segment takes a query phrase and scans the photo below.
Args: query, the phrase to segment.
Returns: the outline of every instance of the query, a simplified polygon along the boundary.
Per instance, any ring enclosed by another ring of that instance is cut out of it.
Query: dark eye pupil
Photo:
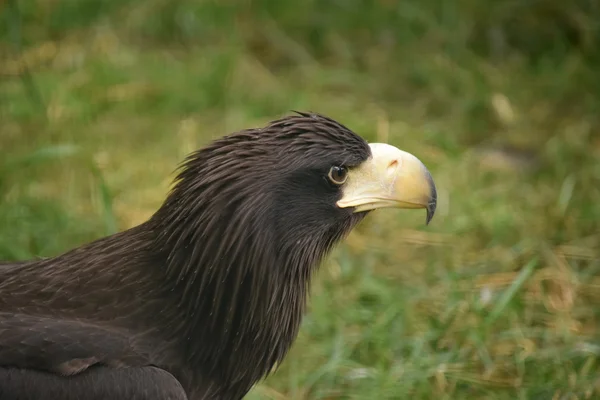
[[[334,167],[334,178],[339,179],[343,178],[343,172],[342,168],[338,167]]]
[[[337,166],[334,166],[331,171],[332,179],[337,182],[341,182],[345,180],[347,172],[346,168]]]

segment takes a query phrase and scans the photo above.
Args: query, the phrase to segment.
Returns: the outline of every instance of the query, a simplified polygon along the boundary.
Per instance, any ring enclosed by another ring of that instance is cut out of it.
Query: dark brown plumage
[[[335,206],[345,187],[327,178],[332,166],[342,166],[351,172],[372,156],[368,143],[345,127],[325,116],[301,113],[272,122],[264,128],[244,130],[223,138],[192,154],[184,163],[169,197],[150,220],[134,228],[96,241],[53,258],[0,265],[0,399],[19,394],[24,399],[36,399],[50,387],[57,398],[149,398],[238,399],[283,359],[297,334],[304,310],[311,274],[327,252],[369,212]],[[430,213],[435,207],[435,190],[426,206]]]

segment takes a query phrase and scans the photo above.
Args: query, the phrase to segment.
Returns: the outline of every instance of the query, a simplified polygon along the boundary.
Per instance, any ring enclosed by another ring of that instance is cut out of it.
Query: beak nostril
[[[399,166],[399,162],[398,159],[395,159],[391,161],[388,167],[388,170],[394,170]]]

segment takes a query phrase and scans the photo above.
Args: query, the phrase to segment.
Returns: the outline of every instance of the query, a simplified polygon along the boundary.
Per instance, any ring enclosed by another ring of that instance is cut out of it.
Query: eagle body
[[[10,399],[239,399],[283,360],[296,337],[304,313],[311,275],[325,255],[375,206],[364,206],[364,200],[355,201],[360,179],[351,180],[373,157],[373,150],[362,138],[332,119],[314,113],[301,113],[274,121],[262,128],[244,130],[217,140],[187,157],[165,202],[150,219],[140,225],[47,259],[0,264],[0,399]],[[429,215],[435,207],[435,189],[428,173],[422,172],[429,185],[426,207]],[[353,206],[339,205],[348,197]]]

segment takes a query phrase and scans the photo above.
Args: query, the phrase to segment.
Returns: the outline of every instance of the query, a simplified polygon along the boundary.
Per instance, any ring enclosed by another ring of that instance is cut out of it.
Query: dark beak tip
[[[426,224],[426,225],[430,225],[429,224],[433,218],[433,217],[435,213],[436,206],[434,202],[433,204],[431,204],[427,207]]]
[[[430,174],[429,175],[429,181],[431,193],[426,209],[427,213],[426,220],[426,225],[429,225],[435,213],[437,205],[437,192],[436,187]]]

